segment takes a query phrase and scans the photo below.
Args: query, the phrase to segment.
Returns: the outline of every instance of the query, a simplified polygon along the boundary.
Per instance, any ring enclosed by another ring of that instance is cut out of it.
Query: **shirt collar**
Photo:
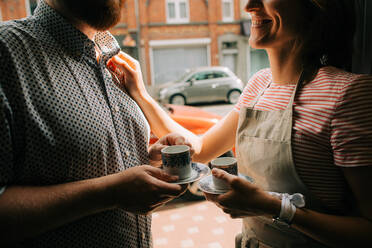
[[[35,11],[34,16],[36,23],[44,27],[47,31],[65,50],[70,52],[77,57],[81,57],[84,52],[92,52],[92,48],[94,51],[94,42],[91,40],[83,33],[79,30],[66,19],[62,16],[54,9],[47,4],[44,0],[40,0],[38,6]]]
[[[87,53],[89,57],[95,58],[95,43],[101,52],[101,59],[104,63],[113,56],[119,53],[120,47],[115,39],[108,31],[102,32],[98,32],[95,36],[95,42],[91,40],[55,10],[47,4],[44,0],[40,0],[37,9],[35,10],[34,17],[37,23],[43,26],[48,32],[65,50],[70,52],[78,58],[79,58],[85,53]]]

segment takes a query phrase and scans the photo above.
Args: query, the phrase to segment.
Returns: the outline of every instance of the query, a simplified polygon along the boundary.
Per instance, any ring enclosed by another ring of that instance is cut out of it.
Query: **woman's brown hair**
[[[303,58],[304,66],[319,67],[330,65],[347,70],[351,70],[351,62],[355,25],[354,0],[299,0],[304,2],[302,14],[304,12],[303,27],[304,35],[302,39],[303,45]]]

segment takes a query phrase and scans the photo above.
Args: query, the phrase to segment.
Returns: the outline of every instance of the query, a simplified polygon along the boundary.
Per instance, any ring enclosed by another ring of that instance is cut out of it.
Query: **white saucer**
[[[184,184],[191,183],[200,179],[211,172],[208,166],[201,163],[192,162],[191,167],[192,167],[191,176],[187,178],[175,181],[176,182],[171,182],[169,183],[176,184]]]
[[[212,175],[208,175],[200,180],[198,186],[198,188],[202,191],[206,193],[213,194],[223,194],[229,191],[229,189],[215,189],[212,177]],[[241,178],[253,183],[253,179],[250,177],[240,173],[237,175]]]

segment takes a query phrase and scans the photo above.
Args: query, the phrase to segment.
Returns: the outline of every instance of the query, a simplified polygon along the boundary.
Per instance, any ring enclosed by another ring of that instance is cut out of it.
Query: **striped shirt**
[[[372,166],[372,76],[352,74],[333,67],[323,67],[318,72],[313,81],[304,84],[297,94],[294,104],[294,113],[292,137],[292,149],[297,172],[302,180],[311,192],[323,202],[332,212],[343,213],[349,211],[350,190],[340,167]],[[288,104],[295,84],[283,85],[271,83],[272,78],[271,69],[263,69],[254,75],[249,81],[245,88],[234,110],[239,111],[241,107],[249,107],[257,95],[270,84],[253,109],[267,111],[284,110]]]

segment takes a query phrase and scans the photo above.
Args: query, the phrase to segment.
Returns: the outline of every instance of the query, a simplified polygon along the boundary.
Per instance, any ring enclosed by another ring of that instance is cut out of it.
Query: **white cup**
[[[169,146],[164,148],[161,150],[163,166],[164,171],[171,175],[177,175],[181,181],[182,178],[183,179],[187,178],[191,176],[191,165],[190,150],[189,146],[185,145],[172,145],[174,146]]]
[[[236,158],[232,157],[220,157],[211,161],[211,169],[215,168],[223,170],[230,174],[237,175],[238,175],[237,162]],[[219,190],[223,190],[228,189],[230,188],[228,184],[223,180],[215,177],[216,176],[212,176],[213,182],[215,189]]]

